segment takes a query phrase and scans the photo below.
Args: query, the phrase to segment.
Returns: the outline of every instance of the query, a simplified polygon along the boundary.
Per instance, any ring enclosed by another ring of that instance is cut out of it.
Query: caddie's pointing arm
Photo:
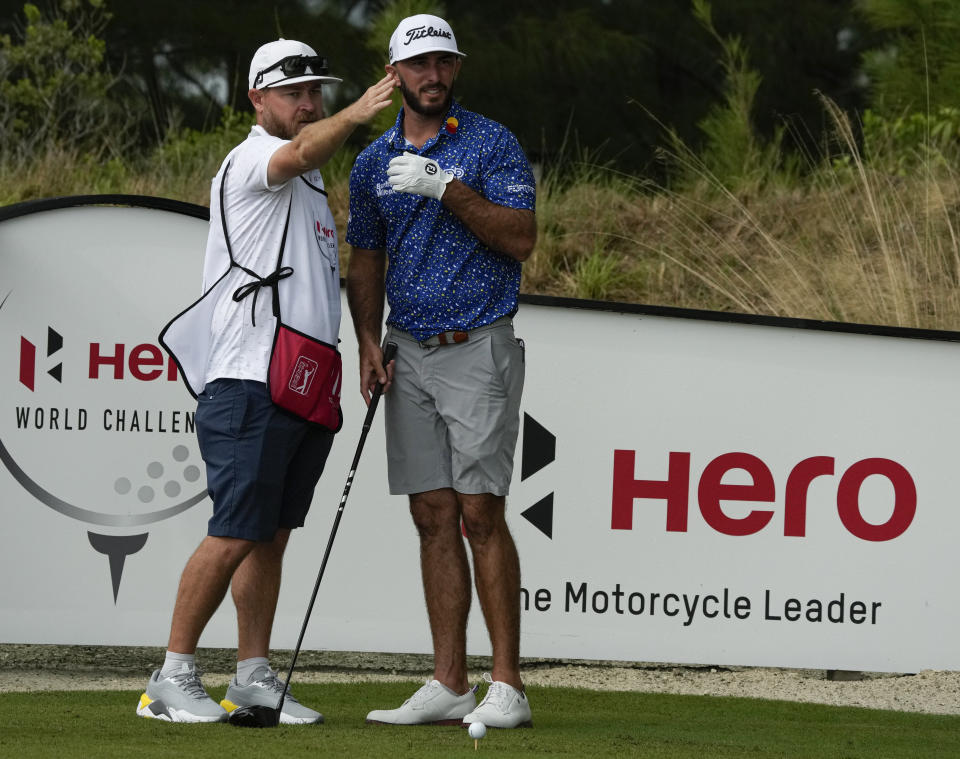
[[[271,186],[277,185],[311,170],[322,167],[335,153],[357,127],[370,121],[381,111],[391,104],[391,95],[395,85],[392,76],[386,76],[373,85],[356,101],[329,117],[321,119],[306,126],[288,143],[277,150],[271,158],[268,168],[268,180]]]

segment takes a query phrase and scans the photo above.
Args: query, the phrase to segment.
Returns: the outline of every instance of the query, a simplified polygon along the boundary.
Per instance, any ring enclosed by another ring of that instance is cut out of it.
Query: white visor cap
[[[256,51],[251,62],[248,78],[250,89],[260,89],[311,81],[318,81],[322,83],[342,83],[342,79],[327,75],[325,62],[319,63],[317,54],[310,46],[298,41],[281,38],[275,41],[265,44]],[[280,63],[285,60],[294,58],[313,59],[301,66],[303,72],[296,76],[286,73]]]
[[[458,49],[456,39],[450,26],[444,19],[428,14],[419,14],[403,19],[392,34],[388,50],[388,58],[390,64],[430,52],[450,52],[462,57],[466,56]]]

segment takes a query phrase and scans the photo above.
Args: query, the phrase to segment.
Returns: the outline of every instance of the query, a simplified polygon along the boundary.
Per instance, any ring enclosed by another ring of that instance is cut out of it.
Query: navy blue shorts
[[[235,379],[219,379],[208,383],[199,397],[195,421],[201,454],[206,464],[208,492],[213,502],[214,513],[208,524],[208,535],[239,538],[257,541],[270,541],[279,529],[293,529],[303,525],[335,435],[273,405],[264,382]]]

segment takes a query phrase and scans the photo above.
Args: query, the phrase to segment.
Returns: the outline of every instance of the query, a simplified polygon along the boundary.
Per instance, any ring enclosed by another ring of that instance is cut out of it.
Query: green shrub
[[[105,44],[99,36],[110,19],[102,0],[61,0],[54,10],[46,14],[33,4],[24,5],[25,25],[21,39],[15,41],[8,35],[0,36],[0,137],[5,163],[22,162],[51,147],[82,150],[100,155],[119,155],[131,128],[131,119],[116,97],[114,90],[119,80],[109,70],[105,61]]]
[[[911,169],[925,163],[955,160],[960,150],[960,108],[949,106],[941,106],[932,113],[915,112],[892,118],[871,109],[865,110],[862,119],[864,157],[873,167],[903,176]]]

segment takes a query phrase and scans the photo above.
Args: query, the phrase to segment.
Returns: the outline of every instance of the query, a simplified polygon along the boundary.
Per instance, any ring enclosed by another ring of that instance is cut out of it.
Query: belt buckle
[[[446,345],[463,343],[469,341],[469,331],[457,330],[455,331],[447,331],[439,333],[435,336],[438,345]],[[424,342],[428,343],[431,338]]]

